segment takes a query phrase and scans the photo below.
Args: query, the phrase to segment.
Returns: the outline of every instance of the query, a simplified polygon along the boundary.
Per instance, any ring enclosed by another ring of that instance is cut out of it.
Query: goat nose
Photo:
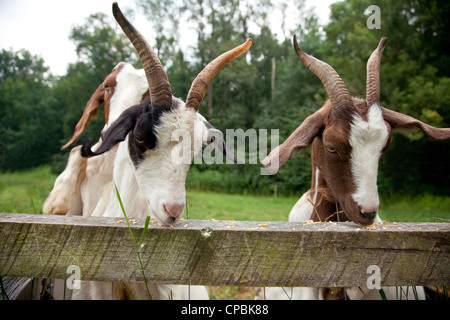
[[[362,216],[368,219],[374,219],[376,217],[377,213],[377,208],[368,208],[360,207],[360,212]]]
[[[172,217],[176,219],[177,218],[178,218],[182,215],[185,205],[184,203],[165,203],[164,206],[165,211]]]

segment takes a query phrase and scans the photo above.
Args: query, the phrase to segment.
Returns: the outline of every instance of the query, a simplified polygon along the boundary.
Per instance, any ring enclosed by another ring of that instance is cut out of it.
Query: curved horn
[[[247,41],[239,46],[224,53],[215,59],[206,66],[197,76],[194,80],[189,91],[186,101],[186,106],[194,108],[197,111],[204,97],[209,86],[214,78],[222,68],[230,62],[238,57],[249,49],[252,43],[252,39],[248,39]]]
[[[299,47],[295,36],[294,34],[293,41],[294,48],[298,57],[308,69],[309,69],[315,74],[316,74],[323,84],[326,90],[332,104],[333,108],[339,108],[343,106],[353,106],[352,100],[348,90],[345,84],[341,78],[335,70],[331,66],[324,62],[314,57],[303,52]]]
[[[385,47],[387,42],[387,38],[382,38],[377,47],[370,57],[367,63],[366,94],[366,99],[368,107],[369,107],[376,103],[379,103],[380,97],[380,68],[381,58]]]
[[[172,94],[170,84],[167,75],[164,70],[160,61],[150,46],[144,38],[125,17],[115,1],[113,4],[113,15],[137,51],[143,64],[149,87],[151,101],[153,106],[172,106]]]

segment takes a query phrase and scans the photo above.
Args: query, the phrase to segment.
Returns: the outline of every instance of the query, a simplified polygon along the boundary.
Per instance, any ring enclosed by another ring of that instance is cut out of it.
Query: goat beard
[[[312,189],[309,192],[308,198],[314,208],[311,216],[311,220],[316,221],[351,221],[349,219],[340,205],[338,200],[329,192],[329,188],[323,187],[318,187],[317,191]]]

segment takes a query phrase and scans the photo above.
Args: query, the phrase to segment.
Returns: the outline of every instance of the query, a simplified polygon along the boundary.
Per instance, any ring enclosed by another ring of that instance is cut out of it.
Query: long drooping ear
[[[299,127],[290,135],[286,141],[276,148],[261,162],[266,168],[275,169],[282,168],[295,152],[298,152],[310,146],[315,137],[320,133],[324,126],[324,117],[321,109],[305,119]]]
[[[238,164],[245,164],[245,162],[237,158],[234,154],[227,146],[225,141],[223,137],[223,133],[219,130],[212,126],[208,121],[204,120],[203,121],[207,129],[207,138],[205,142],[205,143],[210,144],[208,143],[213,143],[215,147],[215,149],[220,151],[229,159]]]
[[[88,125],[89,121],[97,115],[97,111],[104,101],[104,86],[102,82],[87,102],[87,103],[83,113],[75,128],[74,133],[72,137],[61,149],[62,150],[66,149],[69,146],[76,142],[81,134],[85,131]]]
[[[384,120],[388,122],[394,130],[400,130],[411,133],[423,132],[433,139],[440,141],[450,139],[450,128],[437,128],[429,125],[410,116],[397,112],[382,107],[382,111]]]
[[[92,141],[89,139],[84,143],[81,151],[81,155],[88,158],[102,154],[108,151],[119,142],[124,141],[129,132],[134,129],[137,120],[139,116],[146,112],[146,105],[143,103],[129,108],[124,111],[117,120],[113,122],[108,130],[104,134],[102,143],[99,148],[95,151],[91,150],[92,145]]]

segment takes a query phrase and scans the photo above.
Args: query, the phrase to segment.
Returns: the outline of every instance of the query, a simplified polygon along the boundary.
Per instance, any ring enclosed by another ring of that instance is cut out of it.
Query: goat
[[[81,152],[83,157],[89,158],[101,155],[118,146],[114,164],[113,177],[119,192],[124,200],[126,209],[129,204],[137,210],[126,210],[139,218],[151,215],[163,224],[170,225],[178,221],[184,209],[185,191],[184,183],[190,164],[175,164],[171,156],[173,150],[178,143],[171,138],[176,130],[184,130],[194,136],[194,125],[201,129],[203,143],[207,142],[208,132],[212,128],[197,111],[209,85],[218,72],[227,64],[248,50],[251,44],[251,38],[239,46],[223,54],[207,65],[194,80],[185,103],[181,100],[172,96],[170,84],[159,59],[145,40],[123,15],[115,2],[112,11],[116,19],[138,52],[143,64],[148,84],[150,97],[145,99],[142,103],[128,108],[117,119],[104,133],[101,145],[93,152],[90,139],[83,144]],[[191,159],[200,150],[194,150],[190,153]],[[118,214],[112,210],[109,214]]]
[[[89,216],[93,215],[102,216],[106,207],[112,182],[113,167],[116,150],[112,150],[96,157],[88,158],[81,157],[81,146],[77,146],[71,150],[66,168],[58,177],[55,182],[54,187],[44,203],[43,210],[44,214],[60,214]],[[66,148],[77,141],[80,135],[84,132],[90,121],[95,115],[98,108],[104,103],[105,115],[105,125],[103,132],[116,120],[123,111],[129,107],[128,103],[139,103],[149,96],[147,80],[143,69],[137,70],[130,64],[121,61],[97,88],[87,103],[82,116],[76,126],[73,136],[61,149]],[[131,294],[124,296],[123,287],[116,284],[111,292],[112,284],[108,283],[81,281],[81,290],[67,291],[66,299],[106,298],[111,296],[115,299],[124,298],[144,298],[132,285],[129,289]],[[153,298],[160,299],[186,299],[207,298],[208,296],[203,287],[194,286],[158,285],[149,287]],[[93,148],[97,148],[101,143],[101,137]],[[59,285],[64,286],[64,281],[55,280]],[[90,292],[95,289],[95,296]]]
[[[108,152],[98,157],[88,159],[81,156],[81,146],[77,146],[71,150],[65,170],[56,179],[52,190],[43,205],[43,214],[61,214],[90,216],[103,198],[98,196],[100,190],[104,189],[107,184],[112,181],[113,164],[115,156],[115,151]],[[121,61],[97,88],[88,101],[82,115],[75,128],[73,136],[61,149],[65,149],[77,141],[80,135],[84,132],[92,118],[96,116],[98,108],[104,103],[105,121],[104,131],[118,118],[121,113],[131,105],[139,103],[149,96],[148,91],[148,86],[145,76],[144,70],[137,70],[130,64]],[[101,137],[94,147],[97,148],[101,143]]]
[[[90,215],[95,215],[119,217],[123,216],[113,185],[117,188],[129,218],[143,218],[151,215],[164,225],[172,225],[180,219],[185,205],[185,179],[193,156],[200,151],[202,144],[212,142],[220,144],[225,155],[230,157],[229,151],[215,129],[197,111],[209,85],[220,70],[227,64],[248,50],[251,45],[251,38],[239,46],[223,54],[208,64],[198,75],[193,82],[185,103],[181,100],[172,96],[170,84],[161,63],[151,47],[140,34],[123,15],[116,3],[113,3],[113,14],[121,27],[136,49],[144,66],[149,96],[140,103],[125,109],[102,133],[102,140],[93,149],[92,142],[88,139],[81,148],[81,156],[90,160],[115,151],[112,173],[112,178],[104,189],[107,193],[102,196],[102,206],[97,205]],[[100,299],[110,297],[112,284],[82,281],[82,289],[73,293],[73,297]],[[154,298],[175,298],[188,299],[187,286],[162,285],[164,286],[151,286],[150,290]],[[183,140],[183,153],[188,146],[189,162],[177,163],[172,155],[180,143],[172,139],[176,131],[186,132],[195,139],[191,143]],[[128,291],[137,299],[149,298],[142,283],[127,283],[126,293],[120,285],[114,290],[114,297],[127,297]],[[203,286],[191,286],[189,298],[204,299],[209,297]],[[194,143],[200,139],[202,143]]]
[[[288,137],[286,141],[272,151],[262,162],[266,168],[277,162],[280,169],[294,154],[312,145],[311,163],[312,167],[312,176],[311,187],[295,204],[289,215],[290,222],[316,221],[351,221],[364,226],[370,225],[375,221],[382,222],[378,215],[379,199],[377,185],[378,161],[389,146],[393,130],[401,130],[411,132],[421,131],[436,140],[450,139],[450,128],[434,128],[414,118],[380,106],[380,89],[379,74],[381,57],[388,39],[383,38],[367,63],[366,99],[352,98],[345,84],[335,70],[328,64],[305,53],[300,49],[294,35],[293,43],[296,54],[306,67],[319,77],[327,92],[329,99],[318,111],[306,118],[298,128]],[[296,288],[295,295],[301,298],[324,298],[324,293],[316,288]],[[360,291],[359,288],[347,288],[344,293],[351,298],[374,297],[374,292],[369,290]],[[384,288],[388,298],[395,298],[395,288]],[[276,297],[282,288],[274,288],[272,297]],[[423,299],[423,287],[418,294]]]
[[[59,214],[91,216],[95,210],[97,216],[101,216],[105,206],[105,197],[99,197],[97,194],[108,193],[112,179],[113,166],[116,150],[111,150],[96,157],[86,158],[81,156],[81,146],[77,146],[71,150],[65,170],[56,179],[52,190],[43,205],[43,214]],[[124,110],[143,101],[149,97],[148,85],[144,69],[136,70],[130,63],[120,62],[97,88],[88,101],[82,115],[75,128],[73,136],[61,149],[63,150],[75,143],[87,127],[91,119],[95,117],[100,106],[104,103],[105,125],[102,131],[102,135]],[[204,143],[213,143],[218,150],[222,150],[225,156],[236,162],[239,162],[221,139],[216,139],[223,134],[213,127],[206,119],[201,118],[207,129],[207,137]],[[92,147],[96,150],[101,144],[102,138]]]
[[[393,130],[413,132],[421,131],[436,140],[450,139],[450,128],[435,128],[414,118],[380,106],[380,95],[379,72],[381,58],[387,39],[383,38],[369,59],[367,65],[366,99],[362,99],[351,97],[347,88],[338,74],[331,66],[305,53],[300,49],[294,35],[294,48],[299,59],[314,73],[320,78],[330,98],[320,109],[310,116],[288,137],[286,141],[272,151],[261,163],[267,167],[279,160],[278,167],[282,168],[294,154],[312,145],[311,163],[312,167],[312,186],[296,204],[290,214],[294,221],[307,220],[320,221],[336,221],[338,209],[340,221],[350,220],[364,226],[372,224],[378,216],[379,199],[377,184],[378,163],[381,156],[389,146]]]

